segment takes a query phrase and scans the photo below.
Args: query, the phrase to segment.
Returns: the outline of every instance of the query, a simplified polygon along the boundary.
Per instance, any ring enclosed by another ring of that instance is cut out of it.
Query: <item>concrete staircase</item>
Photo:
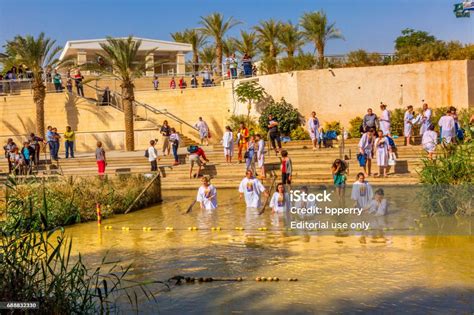
[[[340,148],[330,148],[312,151],[310,141],[294,141],[283,145],[283,149],[287,149],[293,162],[293,180],[295,184],[327,184],[332,183],[331,168],[332,162],[340,156]],[[221,188],[237,188],[245,172],[245,164],[237,164],[237,151],[234,156],[235,162],[230,165],[225,163],[222,146],[216,145],[203,148],[210,161],[204,168],[203,174],[211,175],[213,184]],[[368,178],[371,183],[398,184],[413,184],[418,182],[418,177],[416,171],[421,165],[422,150],[420,146],[410,147],[404,147],[398,140],[398,159],[394,174],[390,174],[388,178]],[[200,179],[189,179],[189,163],[176,166],[172,166],[173,160],[171,156],[162,157],[159,165],[163,177],[162,184],[164,189],[196,189],[200,184]],[[112,175],[119,172],[142,173],[149,172],[150,166],[142,151],[128,152],[110,151],[108,155],[108,162],[107,173]],[[60,159],[59,164],[64,175],[95,175],[97,171],[94,154],[79,154],[75,159]],[[361,170],[356,159],[357,149],[357,140],[349,140],[346,144],[345,154],[350,155],[348,184],[354,182],[356,174]],[[265,183],[269,184],[271,175],[275,174],[280,177],[280,159],[273,153],[266,155],[267,179]],[[182,147],[179,152],[183,158],[186,153],[186,148]],[[5,161],[1,161],[0,168],[4,169],[6,165]],[[379,172],[374,162],[373,172]]]

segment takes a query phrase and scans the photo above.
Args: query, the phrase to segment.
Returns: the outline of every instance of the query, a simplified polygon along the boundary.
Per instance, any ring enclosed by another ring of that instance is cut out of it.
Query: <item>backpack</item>
[[[188,152],[190,153],[194,153],[198,150],[198,146],[194,145],[190,145],[187,149]]]
[[[394,141],[391,137],[387,136],[386,137],[388,140],[389,145],[393,148],[397,147],[396,146]]]
[[[145,156],[147,158],[149,158],[149,152],[147,148],[145,151],[144,157]]]

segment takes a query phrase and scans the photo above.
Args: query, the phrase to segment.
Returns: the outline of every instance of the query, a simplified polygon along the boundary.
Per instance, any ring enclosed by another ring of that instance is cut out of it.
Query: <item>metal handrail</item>
[[[153,113],[159,115],[163,115],[176,122],[182,125],[183,124],[197,131],[198,129],[194,126],[185,121],[167,110],[160,110],[148,104],[144,103],[135,100],[131,103],[136,106],[140,106]],[[91,88],[96,91],[96,93],[105,91],[105,89],[100,89],[89,84],[85,83],[84,85],[89,86],[87,87]],[[115,91],[110,91],[111,95],[117,96],[121,98],[122,98],[122,96],[119,92]],[[109,102],[109,105],[121,111],[123,111],[123,109],[118,106],[114,106],[113,102]],[[100,102],[99,98],[97,102]],[[150,120],[147,117],[146,120]]]

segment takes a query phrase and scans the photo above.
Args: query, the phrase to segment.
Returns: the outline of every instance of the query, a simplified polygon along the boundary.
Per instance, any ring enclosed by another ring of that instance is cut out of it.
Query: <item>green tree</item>
[[[171,33],[172,38],[177,42],[187,43],[192,45],[193,51],[193,68],[196,73],[199,69],[199,53],[203,46],[207,43],[205,35],[195,29],[186,29],[182,32]]]
[[[236,39],[232,37],[227,37],[229,38],[224,39],[223,44],[223,55],[227,57],[228,56],[230,56],[237,51],[237,48]]]
[[[256,81],[247,81],[239,83],[235,90],[236,95],[237,93],[237,98],[239,102],[248,104],[247,107],[248,112],[247,115],[247,124],[249,123],[252,104],[258,102],[264,98],[265,94],[264,88],[259,85]]]
[[[255,26],[254,29],[257,34],[258,41],[260,48],[264,55],[264,61],[267,65],[267,73],[276,73],[276,58],[279,52],[279,48],[278,36],[281,30],[281,22],[272,19],[265,21],[260,21],[259,25]]]
[[[268,132],[268,115],[272,115],[279,123],[279,131],[285,135],[290,135],[292,131],[299,127],[302,122],[303,118],[296,108],[294,108],[291,104],[286,102],[283,97],[279,102],[273,102],[266,106],[261,115],[259,119],[259,124],[262,129]]]
[[[209,64],[211,65],[215,63],[216,58],[215,49],[214,47],[207,46],[203,48],[202,49],[200,53],[199,52],[201,62],[205,64]]]
[[[218,72],[220,73],[222,68],[223,52],[223,43],[226,33],[232,28],[240,23],[239,21],[235,20],[231,17],[225,20],[222,14],[218,13],[214,13],[207,16],[201,18],[200,25],[201,23],[202,27],[198,29],[205,35],[210,37],[214,39],[215,47],[216,62],[218,66]]]
[[[103,64],[87,64],[85,68],[99,73],[105,75],[114,77],[121,81],[121,90],[124,115],[125,137],[126,151],[134,151],[134,119],[133,102],[135,101],[134,94],[134,80],[142,76],[147,69],[146,60],[138,58],[138,54],[141,44],[141,40],[137,40],[130,36],[125,39],[116,39],[111,37],[107,37],[106,42],[100,44],[103,52],[96,54],[103,60]],[[149,50],[145,55],[154,53],[154,50]]]
[[[305,43],[303,36],[298,27],[298,25],[295,25],[290,22],[286,23],[281,23],[280,31],[277,36],[279,41],[282,46],[282,51],[286,52],[288,58],[294,57],[295,53],[300,50]]]
[[[413,47],[419,47],[425,44],[432,43],[436,41],[435,37],[424,31],[416,31],[410,28],[408,28],[401,31],[402,35],[396,38],[395,43],[395,49],[398,51],[408,48]]]
[[[6,43],[5,48],[7,58],[3,62],[8,65],[27,68],[32,72],[33,76],[32,89],[36,112],[36,133],[43,137],[45,136],[44,103],[46,96],[46,87],[43,78],[44,69],[52,69],[65,64],[71,60],[65,59],[61,62],[56,56],[62,48],[55,45],[56,41],[46,37],[44,33],[40,33],[37,39],[30,35],[22,36],[18,35]]]
[[[312,53],[305,53],[300,51],[296,57],[287,57],[283,58],[279,61],[278,66],[279,71],[284,72],[290,71],[307,70],[312,69],[316,64],[316,60]]]
[[[343,39],[342,33],[336,28],[335,23],[329,23],[325,12],[321,10],[322,11],[304,13],[300,21],[300,24],[303,29],[303,34],[308,41],[314,43],[315,49],[318,53],[319,61],[318,63],[320,68],[324,68],[324,58],[325,48],[328,40],[335,39]]]
[[[252,32],[252,33],[241,30],[240,33],[240,39],[236,39],[236,50],[242,54],[242,55],[247,54],[251,57],[255,57],[257,54],[257,38],[256,34]]]

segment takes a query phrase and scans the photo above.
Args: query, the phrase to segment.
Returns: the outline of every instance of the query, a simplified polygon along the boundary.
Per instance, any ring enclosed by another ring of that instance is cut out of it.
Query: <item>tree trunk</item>
[[[317,47],[319,62],[318,60],[318,65],[320,69],[323,69],[324,67],[325,56],[324,55],[324,45],[321,43],[316,43],[316,47]]]
[[[222,44],[221,42],[217,42],[216,45],[216,54],[217,72],[218,74],[222,74]]]
[[[43,138],[45,137],[45,123],[44,102],[46,94],[46,88],[40,76],[35,76],[40,79],[33,80],[33,99],[36,106],[36,131],[35,131],[37,135]]]
[[[126,151],[134,151],[134,107],[133,103],[134,99],[134,86],[132,82],[123,82],[121,86],[122,90],[122,99],[124,115],[125,135],[125,145]]]
[[[197,50],[193,52],[193,65],[194,63],[193,68],[195,73],[198,73],[199,71],[199,53]]]

